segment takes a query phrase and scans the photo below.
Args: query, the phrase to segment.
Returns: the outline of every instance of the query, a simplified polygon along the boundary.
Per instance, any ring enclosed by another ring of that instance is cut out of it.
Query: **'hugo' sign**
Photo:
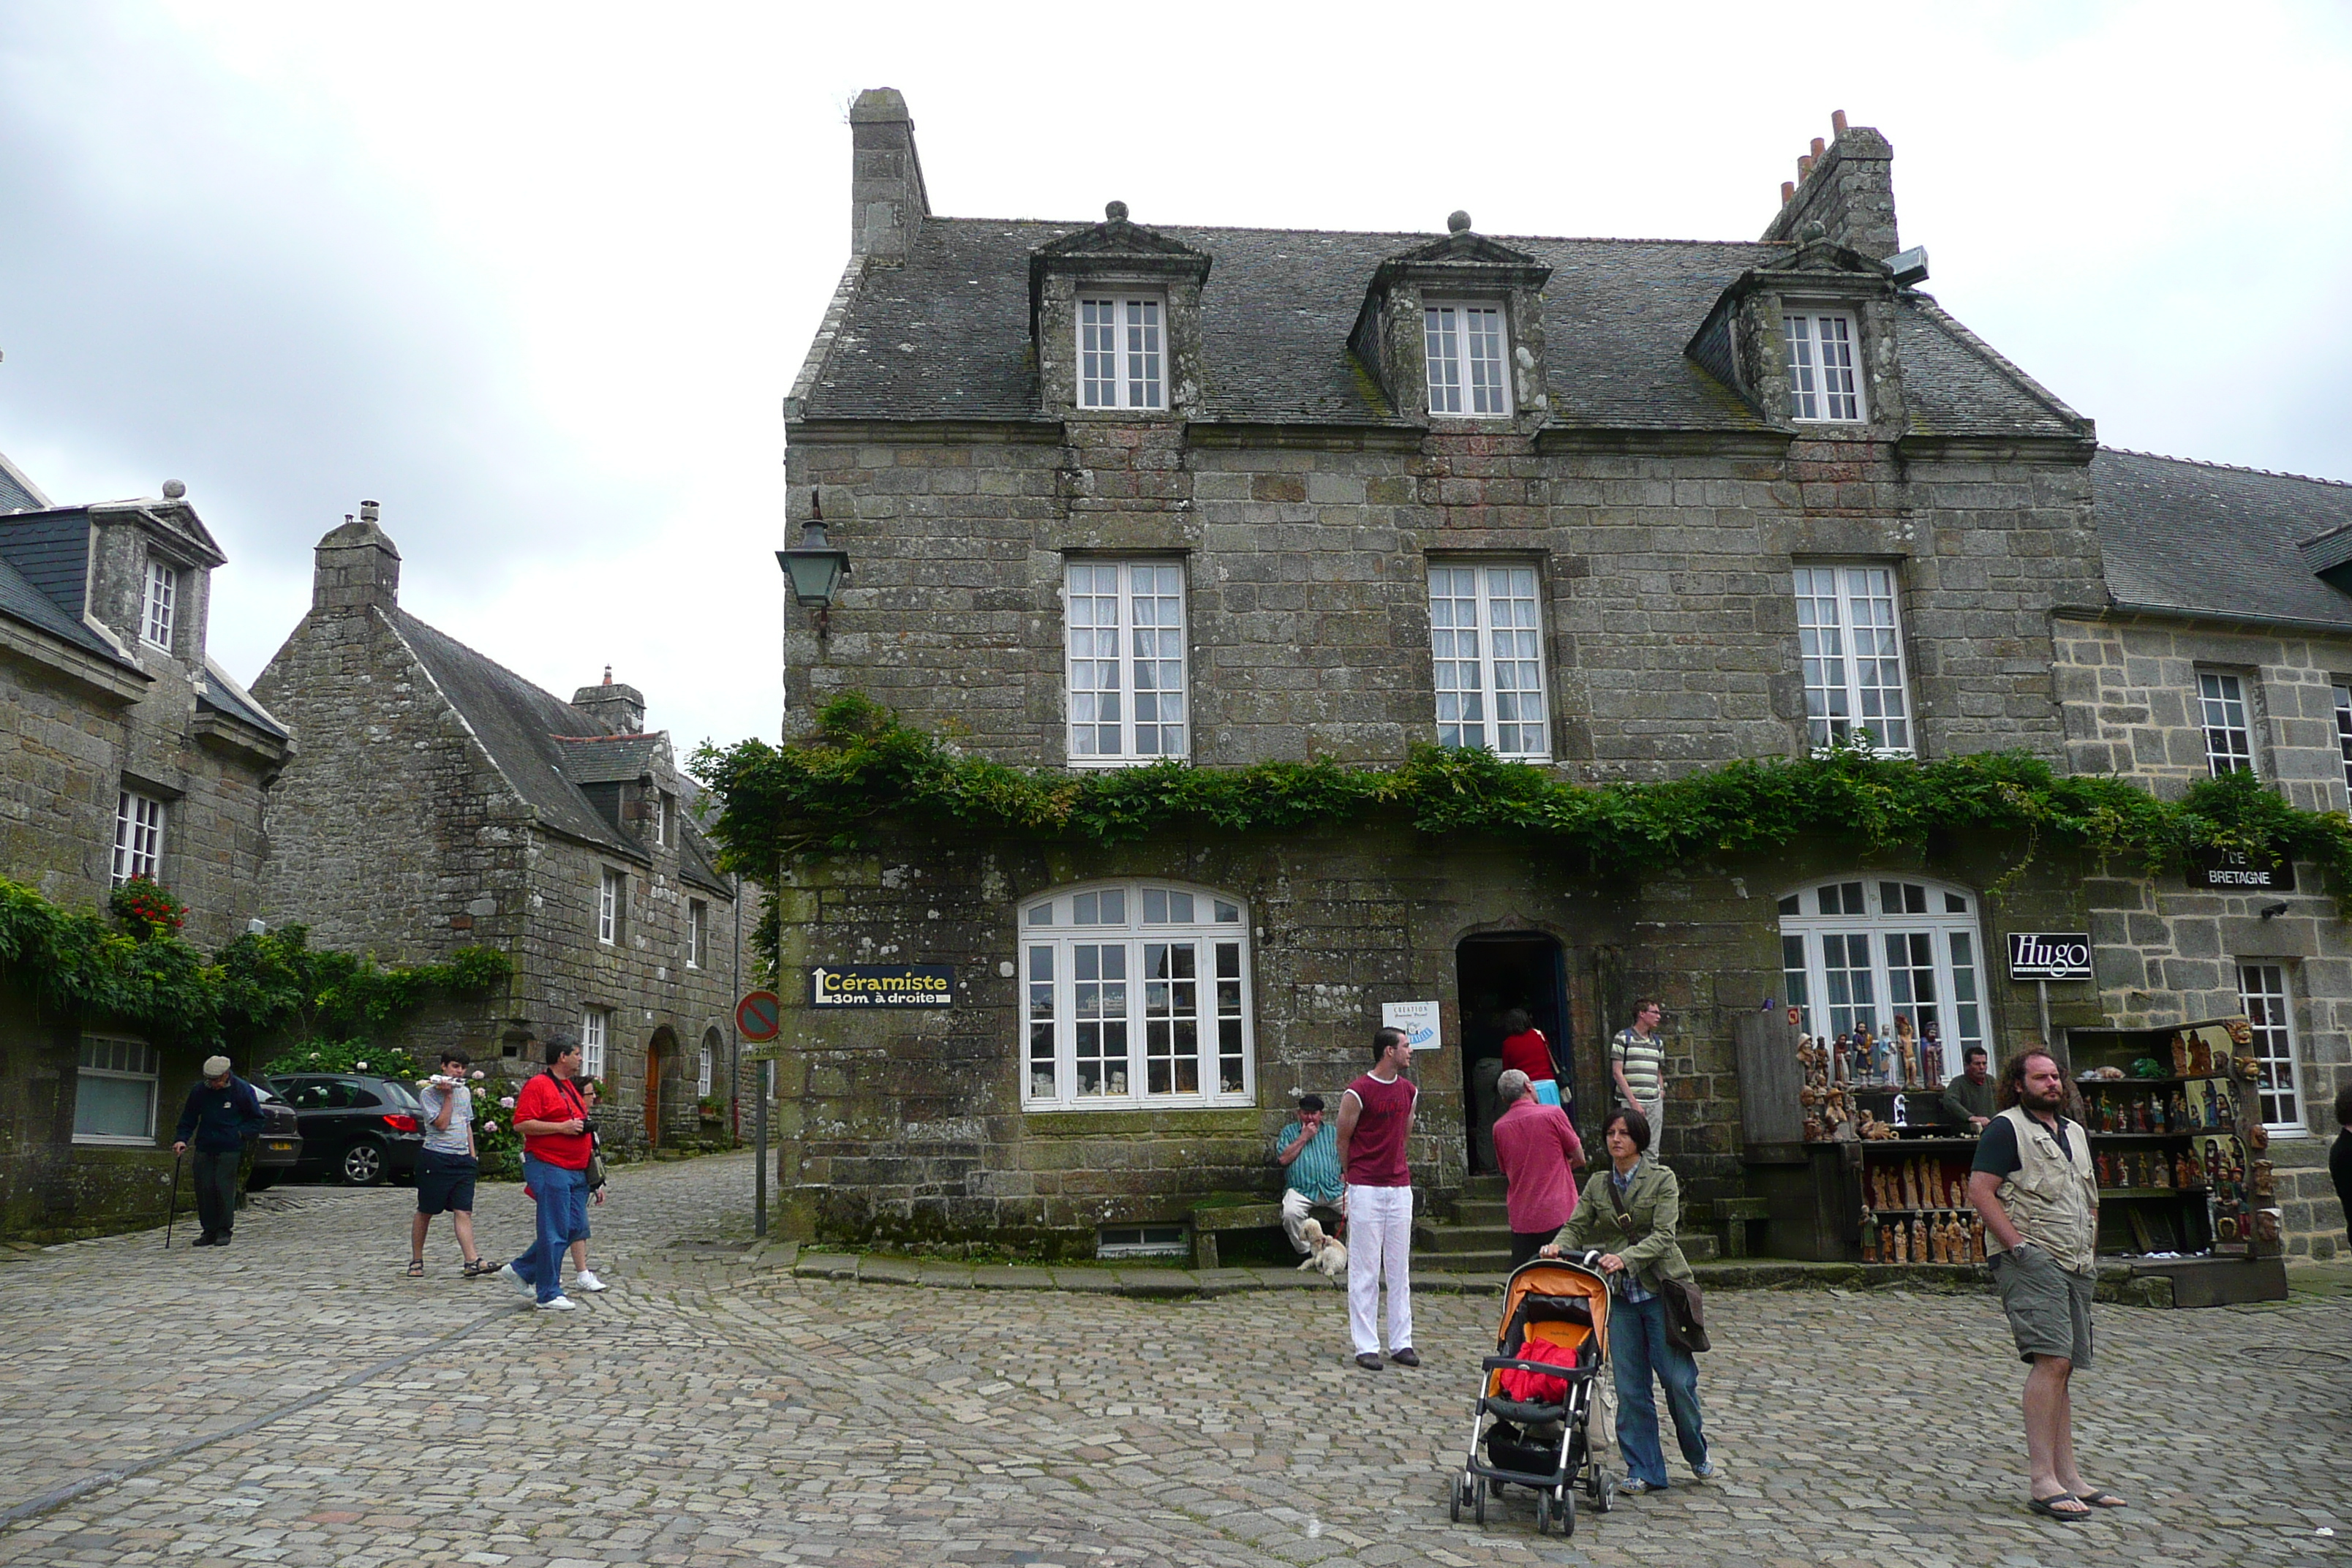
[[[2011,980],[2085,980],[2093,978],[2090,941],[2088,933],[2011,932],[2009,936],[2009,973]]]

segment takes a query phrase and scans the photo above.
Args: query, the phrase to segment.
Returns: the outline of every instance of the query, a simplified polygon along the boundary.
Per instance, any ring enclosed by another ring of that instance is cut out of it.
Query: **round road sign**
[[[747,1040],[764,1041],[776,1037],[780,1031],[781,1003],[776,994],[763,990],[750,993],[741,999],[736,1011],[736,1021],[742,1035]]]

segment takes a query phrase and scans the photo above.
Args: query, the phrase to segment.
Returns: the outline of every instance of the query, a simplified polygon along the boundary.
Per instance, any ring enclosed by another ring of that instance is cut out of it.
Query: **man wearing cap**
[[[193,1182],[202,1233],[195,1247],[227,1246],[231,1241],[239,1169],[247,1142],[262,1131],[266,1124],[257,1097],[251,1086],[235,1076],[228,1057],[215,1055],[203,1062],[203,1080],[190,1089],[177,1125],[173,1150],[176,1157],[194,1146]]]

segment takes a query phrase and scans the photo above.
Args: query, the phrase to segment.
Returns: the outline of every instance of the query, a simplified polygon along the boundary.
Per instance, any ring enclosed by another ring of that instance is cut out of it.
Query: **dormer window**
[[[172,647],[178,573],[172,564],[152,556],[147,563],[142,624],[142,640],[168,652]]]
[[[1862,393],[1855,365],[1856,333],[1852,317],[1844,312],[1793,310],[1784,313],[1783,323],[1788,359],[1790,417],[1799,422],[1858,423],[1864,417]]]
[[[1502,417],[1511,415],[1506,327],[1500,304],[1432,302],[1424,308],[1424,341],[1429,412],[1433,416]]]
[[[1167,406],[1164,367],[1163,302],[1158,296],[1085,293],[1077,299],[1079,407],[1093,409],[1162,410]]]

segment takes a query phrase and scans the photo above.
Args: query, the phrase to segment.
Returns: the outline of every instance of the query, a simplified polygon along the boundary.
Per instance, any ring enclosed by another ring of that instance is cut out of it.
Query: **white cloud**
[[[2340,10],[2265,5],[1883,8],[1832,29],[1752,6],[1497,9],[1433,19],[1426,7],[1208,5],[1132,14],[1086,6],[896,6],[180,4],[16,7],[0,47],[0,445],[60,499],[143,493],[181,477],[233,555],[215,589],[215,651],[240,675],[254,673],[306,606],[310,544],[365,496],[383,500],[414,610],[562,694],[613,664],[682,742],[775,731],[782,492],[779,406],[846,255],[847,100],[864,86],[897,85],[911,101],[934,205],[945,214],[1090,218],[1118,196],[1143,221],[1432,230],[1460,205],[1487,232],[1752,237],[1832,107],[1891,137],[1905,237],[1934,251],[1933,289],[1962,318],[2128,447],[2352,477],[2343,288],[2352,251],[2352,26]]]

